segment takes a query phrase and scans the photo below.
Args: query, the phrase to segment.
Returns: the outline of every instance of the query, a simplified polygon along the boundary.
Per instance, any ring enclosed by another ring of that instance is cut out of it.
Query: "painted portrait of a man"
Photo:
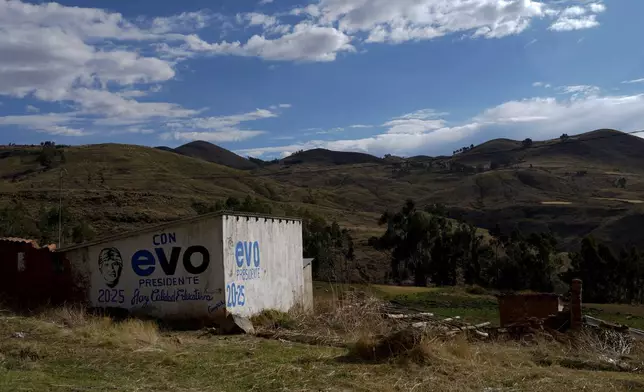
[[[98,259],[99,270],[106,284],[110,288],[117,286],[123,269],[123,261],[120,253],[118,249],[112,247],[101,250]]]

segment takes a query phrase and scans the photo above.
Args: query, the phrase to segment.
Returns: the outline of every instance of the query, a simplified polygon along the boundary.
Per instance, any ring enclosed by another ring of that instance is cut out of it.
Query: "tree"
[[[567,141],[569,138],[568,134],[565,133],[560,136],[560,140],[563,142]]]
[[[383,237],[370,239],[369,243],[378,248],[391,250],[391,268],[393,278],[398,281],[413,278],[414,284],[424,286],[428,280],[437,285],[454,285],[460,282],[479,283],[483,265],[480,256],[485,254],[481,236],[476,234],[476,229],[470,225],[453,223],[441,214],[441,208],[435,205],[426,207],[424,211],[417,210],[413,200],[407,200],[399,212],[394,214],[386,212],[380,217],[379,224],[388,226]]]
[[[532,146],[533,144],[533,143],[532,139],[528,138],[527,138],[522,141],[522,147],[524,148],[528,148]]]

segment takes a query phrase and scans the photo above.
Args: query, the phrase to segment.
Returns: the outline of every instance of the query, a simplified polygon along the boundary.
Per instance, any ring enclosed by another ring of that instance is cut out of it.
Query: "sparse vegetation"
[[[71,214],[66,206],[61,209],[59,218],[59,209],[55,207],[40,210],[36,219],[32,219],[25,205],[21,202],[17,201],[5,207],[0,208],[0,237],[15,237],[36,239],[42,244],[58,243],[58,237],[59,223],[61,228],[61,239],[64,244],[77,243],[90,240],[95,237],[95,232],[93,227],[83,218],[74,218]]]
[[[642,350],[639,344],[630,346],[610,337],[589,332],[562,342],[541,338],[520,342],[500,340],[479,341],[462,336],[455,338],[441,338],[430,331],[399,329],[377,316],[383,304],[382,300],[356,291],[341,291],[329,286],[336,296],[319,298],[316,314],[269,315],[271,319],[288,320],[289,328],[271,323],[258,327],[258,334],[272,339],[247,336],[217,336],[200,332],[182,332],[163,330],[151,322],[130,319],[118,322],[88,313],[81,308],[61,308],[31,315],[0,314],[0,335],[7,338],[0,342],[0,390],[62,391],[90,389],[132,391],[140,390],[141,385],[154,391],[197,390],[327,390],[390,391],[393,385],[402,390],[427,391],[451,391],[518,390],[532,392],[583,390],[636,390],[644,386],[644,380],[637,370],[642,363]]]

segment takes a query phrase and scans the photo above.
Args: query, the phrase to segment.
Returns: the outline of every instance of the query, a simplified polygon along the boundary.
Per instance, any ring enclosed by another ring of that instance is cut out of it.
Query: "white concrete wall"
[[[224,275],[222,260],[222,217],[214,217],[206,220],[172,224],[126,238],[68,251],[66,256],[73,266],[76,274],[83,279],[91,305],[95,307],[114,307],[127,309],[134,314],[141,314],[168,319],[215,318],[223,313],[225,308]],[[106,255],[102,270],[99,265],[99,255]]]
[[[226,312],[243,316],[251,316],[267,309],[287,311],[297,304],[301,304],[304,291],[302,233],[301,221],[267,218],[223,216],[224,263],[226,291]]]
[[[303,309],[308,312],[313,311],[314,307],[313,288],[312,268],[312,264],[310,263],[303,268],[304,283],[303,294]]]

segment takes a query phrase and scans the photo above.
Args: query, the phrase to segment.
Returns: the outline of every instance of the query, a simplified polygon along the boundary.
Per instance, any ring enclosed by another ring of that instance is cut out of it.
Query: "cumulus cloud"
[[[293,31],[275,38],[268,38],[263,35],[253,35],[246,43],[225,41],[216,43],[209,43],[194,35],[186,37],[185,44],[178,48],[180,54],[188,54],[192,52],[203,53],[214,55],[233,55],[259,57],[267,60],[282,61],[309,61],[326,62],[335,60],[339,52],[351,52],[356,50],[350,43],[351,38],[335,28],[318,26],[306,23],[301,23],[294,26]],[[174,49],[167,46],[164,50],[168,53]]]
[[[600,25],[599,21],[597,19],[597,14],[604,12],[606,9],[605,5],[601,3],[591,3],[586,5],[577,5],[566,8],[561,11],[555,11],[553,15],[558,15],[557,19],[549,27],[550,30],[560,32],[587,29],[596,27]]]
[[[442,154],[459,145],[482,142],[492,137],[506,137],[520,140],[527,137],[535,139],[544,139],[557,137],[563,133],[576,134],[600,128],[612,128],[628,131],[641,129],[641,114],[644,109],[644,94],[630,95],[612,95],[588,94],[575,98],[535,97],[526,99],[509,101],[485,110],[461,124],[452,125],[446,122],[443,127],[419,132],[393,133],[389,131],[366,138],[329,140],[314,140],[281,146],[251,148],[239,151],[246,155],[259,156],[277,156],[284,152],[295,151],[302,149],[319,148],[348,151],[361,151],[379,155],[390,153],[401,155],[429,154],[433,155]]]
[[[605,11],[606,10],[606,6],[604,4],[598,3],[591,3],[589,6],[591,12],[597,13],[601,13]]]
[[[563,17],[556,20],[549,28],[550,30],[562,32],[563,31],[569,31],[586,29],[593,28],[599,26],[596,15],[590,15],[577,18]]]
[[[185,109],[176,104],[160,102],[140,102],[135,100],[159,89],[158,84],[175,78],[174,63],[155,56],[153,52],[145,55],[128,44],[132,42],[183,41],[185,36],[176,32],[201,28],[213,17],[205,12],[192,12],[157,19],[128,21],[121,14],[95,8],[69,7],[55,3],[31,4],[16,0],[0,0],[0,63],[0,95],[22,98],[29,96],[42,101],[61,102],[74,108],[73,112],[57,116],[28,117],[20,120],[25,128],[67,136],[81,136],[88,133],[75,125],[82,124],[86,127],[131,124],[197,114],[195,110]],[[17,118],[3,116],[0,125],[17,125]],[[141,85],[151,85],[148,89]]]
[[[213,42],[206,42],[196,35],[184,37],[185,43],[179,46],[174,46],[163,43],[159,47],[167,56],[183,58],[200,53],[252,56],[274,61],[334,61],[340,52],[355,52],[355,44],[385,43],[396,44],[410,41],[429,40],[452,34],[458,34],[473,38],[500,38],[524,32],[534,19],[556,19],[549,28],[554,31],[567,31],[598,26],[597,14],[605,10],[605,6],[599,2],[563,7],[560,2],[545,2],[534,0],[465,0],[457,1],[435,0],[317,0],[311,4],[291,9],[288,15],[284,13],[268,14],[256,12],[237,14],[237,23],[263,29],[261,34],[255,34],[246,40]],[[279,22],[285,16],[284,20],[295,20],[292,25]]]
[[[25,107],[25,111],[29,113],[39,113],[40,111],[40,109],[32,105],[28,105]]]
[[[424,109],[409,113],[393,119],[384,123],[383,126],[389,128],[387,133],[394,134],[420,134],[439,129],[444,127],[446,123],[444,119],[438,118],[448,113],[441,113],[437,112],[432,109]]]
[[[435,0],[401,0],[397,1],[375,0],[371,1],[357,0],[321,0],[317,5],[317,9],[307,11],[312,15],[319,14],[321,23],[337,23],[341,30],[350,33],[358,32],[367,33],[367,42],[389,42],[396,43],[405,41],[430,39],[452,33],[472,31],[474,36],[481,36],[489,38],[496,38],[519,33],[527,28],[531,20],[544,15],[544,4],[531,0],[509,1],[487,0],[471,0],[459,2],[451,2]]]

